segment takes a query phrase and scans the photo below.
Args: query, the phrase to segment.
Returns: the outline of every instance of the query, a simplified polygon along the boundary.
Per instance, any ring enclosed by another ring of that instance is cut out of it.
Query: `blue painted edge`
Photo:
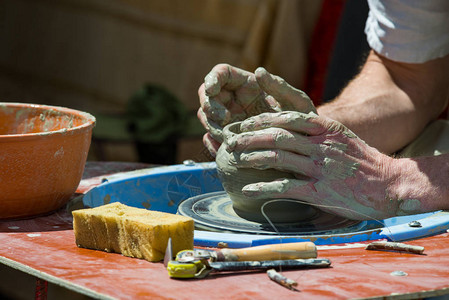
[[[101,184],[87,192],[83,197],[83,202],[85,207],[97,207],[109,203],[116,202],[120,202],[130,206],[172,213],[176,213],[179,203],[188,198],[207,193],[224,190],[218,176],[215,163],[195,163],[190,165],[177,165],[144,169],[104,177]]]
[[[417,239],[435,235],[443,233],[447,231],[449,227],[449,211],[439,211],[429,214],[425,214],[423,218],[417,218],[412,221],[417,221],[421,223],[421,227],[410,227],[407,222],[393,226],[389,227],[384,227],[380,234],[381,238],[387,239],[391,241],[404,241]],[[411,216],[406,216],[410,219]]]
[[[449,211],[436,211],[438,212],[407,216],[401,221],[401,217],[395,217],[395,223],[401,223],[401,224],[375,229],[353,233],[348,233],[331,235],[295,236],[281,236],[261,235],[239,234],[201,231],[195,231],[195,236],[194,241],[197,246],[217,247],[219,242],[227,243],[229,247],[236,248],[262,245],[269,244],[298,242],[311,241],[318,245],[327,245],[352,243],[383,239],[397,242],[417,239],[439,234],[447,231],[449,227]],[[411,227],[407,224],[412,220],[419,221],[423,227]]]

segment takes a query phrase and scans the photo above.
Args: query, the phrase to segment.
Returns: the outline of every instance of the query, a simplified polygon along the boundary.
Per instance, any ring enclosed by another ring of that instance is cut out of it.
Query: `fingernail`
[[[240,127],[240,132],[249,131],[253,130],[256,124],[256,121],[254,119],[250,118],[241,122]]]
[[[239,155],[234,153],[232,153],[229,157],[227,161],[227,163],[231,166],[237,166],[239,164],[240,160]]]
[[[246,153],[241,153],[239,156],[239,161],[246,162],[249,160],[252,154],[248,153],[250,154]]]
[[[267,73],[268,73],[264,67],[258,67],[255,71],[254,73],[257,75],[258,73],[261,75],[263,75],[259,73]]]
[[[259,186],[255,184],[249,184],[251,185],[247,185],[242,188],[242,193],[247,196],[253,196],[259,194],[261,191]]]
[[[256,78],[258,79],[259,83],[270,84],[270,83],[273,79],[273,75],[264,68],[263,67],[259,67],[255,72]],[[259,81],[260,80],[262,81]]]
[[[226,150],[229,152],[233,151],[236,145],[236,138],[233,137],[233,138],[228,139],[226,142]]]
[[[259,165],[253,162],[255,155],[254,153],[241,153],[238,158],[239,163],[243,166],[247,166],[255,169],[259,169]],[[262,169],[264,169],[263,166]]]
[[[217,76],[216,76],[212,74],[207,74],[204,80],[205,87],[205,91],[207,95],[213,95],[211,96],[218,94],[219,91],[218,80]]]

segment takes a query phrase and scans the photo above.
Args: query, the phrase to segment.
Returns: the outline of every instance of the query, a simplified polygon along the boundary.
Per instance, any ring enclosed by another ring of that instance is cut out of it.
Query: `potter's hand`
[[[398,213],[399,201],[389,194],[389,189],[397,178],[394,171],[397,159],[390,158],[369,146],[339,122],[311,113],[307,114],[296,112],[281,112],[279,113],[265,113],[248,119],[242,122],[240,128],[242,132],[229,140],[228,150],[240,154],[236,167],[249,167],[259,169],[272,168],[296,174],[296,179],[281,179],[271,182],[261,182],[245,186],[242,191],[247,196],[254,198],[285,198],[301,200],[316,205],[322,210],[352,219],[388,218]]]
[[[305,93],[292,87],[280,77],[272,75],[263,68],[258,68],[254,74],[226,64],[219,64],[213,68],[209,74],[205,77],[205,81],[200,87],[198,92],[201,106],[198,112],[198,116],[203,125],[208,130],[204,137],[204,143],[211,153],[215,155],[222,141],[222,130],[224,126],[230,123],[246,119],[248,117],[260,114],[264,112],[288,111],[299,111],[307,113],[316,110],[312,102]]]

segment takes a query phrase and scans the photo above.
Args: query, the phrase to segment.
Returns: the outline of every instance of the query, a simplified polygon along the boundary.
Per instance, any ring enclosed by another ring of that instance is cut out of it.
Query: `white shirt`
[[[368,0],[368,4],[370,9],[365,28],[368,43],[373,50],[382,55],[392,60],[409,63],[421,63],[430,60],[442,57],[449,54],[449,0]]]

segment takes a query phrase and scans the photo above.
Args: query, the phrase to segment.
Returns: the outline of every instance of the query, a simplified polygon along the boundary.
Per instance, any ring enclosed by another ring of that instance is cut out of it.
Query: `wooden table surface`
[[[319,257],[332,260],[332,268],[282,271],[284,275],[298,282],[298,291],[291,291],[271,281],[264,272],[248,272],[211,274],[208,278],[200,280],[182,280],[170,279],[162,263],[151,263],[144,260],[130,258],[117,254],[78,248],[75,243],[71,215],[64,208],[50,215],[31,219],[14,221],[0,221],[0,262],[13,268],[86,295],[98,298],[139,299],[280,299],[291,297],[297,299],[337,299],[377,297],[408,298],[428,297],[449,294],[449,232],[407,243],[425,247],[424,255],[379,251],[368,251],[358,245],[347,245],[338,249],[319,250]],[[87,163],[85,176],[77,192],[82,193],[101,182],[101,174],[146,167],[142,164],[99,164]],[[408,276],[394,276],[390,274],[395,271],[405,272]]]

